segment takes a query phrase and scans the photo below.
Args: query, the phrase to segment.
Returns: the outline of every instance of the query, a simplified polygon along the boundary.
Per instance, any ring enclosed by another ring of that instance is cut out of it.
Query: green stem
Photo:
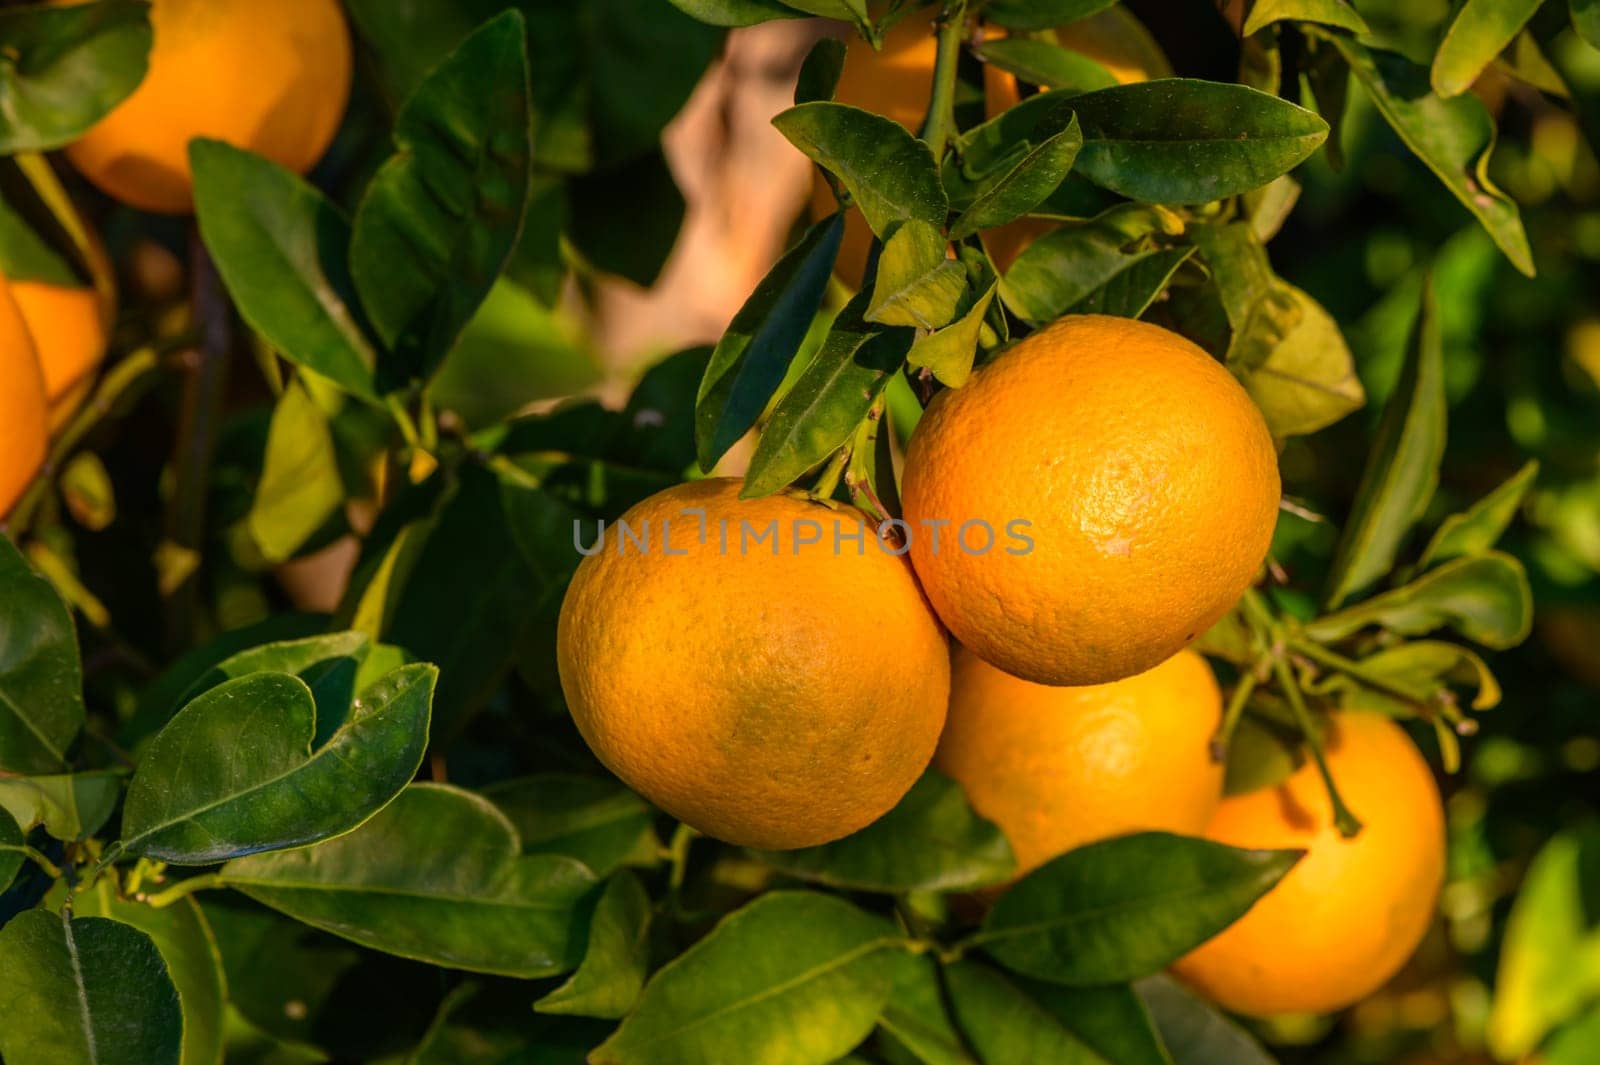
[[[810,495],[822,500],[831,500],[852,453],[852,448],[847,444],[836,452],[810,491]]]
[[[1303,734],[1328,794],[1336,826],[1343,837],[1352,838],[1362,830],[1362,823],[1345,805],[1327,764],[1320,735],[1315,728],[1299,687],[1284,656],[1279,653],[1272,655],[1272,666],[1277,679],[1285,694],[1296,722]]]
[[[686,876],[690,849],[694,839],[700,834],[688,824],[679,823],[671,839],[667,852],[670,865],[668,884],[670,906],[675,913],[680,911],[681,892]]]
[[[1428,699],[1393,682],[1374,674],[1360,663],[1333,652],[1308,639],[1296,638],[1289,641],[1289,648],[1320,665],[1344,674],[1366,686],[1411,704],[1427,712],[1430,717],[1438,708]]]
[[[31,846],[25,845],[2,844],[0,848],[0,852],[7,851],[20,854],[37,865],[48,875],[54,879],[60,879],[65,875],[62,869],[43,854]]]
[[[220,874],[207,874],[188,878],[178,882],[165,891],[146,896],[144,902],[154,908],[164,908],[198,891],[222,887],[225,883]]]
[[[422,442],[417,425],[399,396],[391,393],[385,400],[385,404],[396,424],[406,445],[413,449],[422,449]]]
[[[1258,672],[1261,665],[1259,661],[1240,677],[1227,705],[1222,721],[1211,742],[1210,753],[1213,761],[1220,763],[1226,762],[1231,742],[1245,707],[1258,684]]]
[[[935,160],[941,160],[955,128],[954,99],[961,45],[964,33],[966,0],[947,0],[940,22],[937,35],[937,49],[929,107],[920,136],[929,145]]]

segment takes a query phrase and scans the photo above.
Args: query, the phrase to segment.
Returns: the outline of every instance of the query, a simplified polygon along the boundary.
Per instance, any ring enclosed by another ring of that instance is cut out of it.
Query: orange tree
[[[1526,566],[1496,546],[1536,487],[1534,462],[1504,477],[1441,476],[1460,387],[1464,261],[1540,306],[1580,290],[1587,222],[1526,232],[1518,204],[1495,184],[1496,115],[1532,98],[1544,125],[1509,122],[1500,157],[1564,162],[1573,189],[1595,165],[1569,102],[1595,97],[1596,6],[1468,1],[1430,20],[1378,0],[1264,0],[1188,10],[1096,0],[597,0],[424,2],[0,4],[0,786],[0,1054],[7,1063],[292,1060],[891,1063],[1375,1061],[1400,1043],[1341,1043],[1323,1018],[1376,994],[1428,936],[1447,874],[1460,902],[1492,877],[1491,841],[1462,829],[1450,871],[1439,783],[1502,690],[1482,652],[1516,648],[1534,623]],[[616,407],[572,393],[572,307],[604,280],[657,281],[686,213],[660,140],[733,28],[825,18],[776,129],[817,167],[811,214],[716,343],[663,357]],[[1416,1044],[1579,1063],[1594,1039],[1593,833],[1574,827],[1543,850],[1513,911],[1493,1002]],[[1352,309],[1279,278],[1266,244],[1301,265],[1338,241],[1338,168],[1351,144],[1376,185],[1425,180],[1395,225],[1422,247],[1467,220],[1473,231],[1381,275],[1383,298],[1346,341]],[[1516,444],[1564,463],[1563,494],[1538,496],[1540,580],[1595,566],[1577,461],[1550,441],[1539,395],[1506,411]],[[357,556],[331,612],[289,607],[286,565],[344,548]]]

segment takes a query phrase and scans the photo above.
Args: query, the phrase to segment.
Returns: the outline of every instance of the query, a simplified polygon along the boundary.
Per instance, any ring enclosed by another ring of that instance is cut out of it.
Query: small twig
[[[1287,699],[1292,713],[1303,735],[1328,794],[1336,826],[1343,837],[1352,838],[1362,831],[1362,823],[1345,805],[1327,763],[1320,736],[1315,728],[1299,687],[1280,648],[1275,648],[1272,657],[1272,664],[1275,676]]]
[[[809,494],[821,500],[831,499],[837,487],[853,450],[847,445],[839,449],[831,459],[811,489]]]
[[[1224,716],[1210,744],[1210,754],[1213,761],[1219,763],[1226,762],[1232,739],[1245,708],[1259,681],[1257,673],[1265,663],[1257,662],[1240,677],[1225,709]]]
[[[163,892],[143,896],[141,900],[153,908],[163,908],[173,904],[198,891],[222,887],[226,885],[220,874],[213,873],[188,878],[178,882]]]
[[[65,875],[64,871],[46,856],[34,848],[25,844],[0,844],[0,852],[9,852],[21,854],[25,858],[33,862],[48,875],[54,879],[62,879]]]
[[[938,25],[936,54],[930,103],[920,136],[929,146],[936,161],[941,160],[955,128],[954,100],[961,46],[963,41],[966,0],[947,0]]]

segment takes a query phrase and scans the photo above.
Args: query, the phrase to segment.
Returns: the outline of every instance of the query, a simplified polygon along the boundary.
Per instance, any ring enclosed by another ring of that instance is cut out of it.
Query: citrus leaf
[[[193,897],[181,899],[173,905],[157,908],[117,896],[109,879],[101,879],[91,889],[75,895],[72,910],[76,917],[106,917],[134,927],[150,937],[165,962],[180,1002],[183,1020],[180,1065],[216,1065],[222,1061],[226,990],[220,953],[200,907]]]
[[[1600,868],[1600,829],[1581,827],[1558,833],[1534,858],[1511,910],[1500,955],[1494,999],[1487,1030],[1489,1046],[1500,1060],[1517,1060],[1532,1051],[1549,1031],[1570,1018],[1600,992],[1600,926],[1595,917],[1600,890],[1594,871]]]
[[[1409,532],[1424,513],[1437,487],[1439,467],[1445,442],[1447,409],[1444,388],[1443,352],[1432,282],[1423,287],[1421,311],[1413,329],[1401,377],[1387,404],[1365,466],[1352,511],[1343,529],[1331,568],[1325,600],[1328,607],[1336,607],[1389,572]]]
[[[1140,999],[1125,985],[1088,988],[1067,988],[1000,972],[980,962],[965,959],[948,966],[945,971],[957,1023],[985,1062],[1057,1062],[1078,1065],[1171,1065]]]
[[[655,811],[645,801],[613,779],[554,773],[517,778],[492,785],[481,792],[501,810],[518,832],[524,854],[562,855],[580,861],[599,876],[607,876],[623,865],[646,865],[655,863],[658,845],[653,826]]]
[[[980,59],[1023,80],[1047,89],[1064,89],[1079,93],[1112,86],[1118,83],[1116,77],[1100,63],[1081,54],[1049,42],[1027,37],[1008,37],[984,41],[971,48]]]
[[[28,219],[7,200],[4,189],[0,187],[0,273],[9,281],[37,281],[60,286],[80,286],[82,282],[69,259],[42,238]],[[4,18],[4,12],[0,10],[0,18]]]
[[[0,155],[54,149],[76,139],[116,107],[144,79],[152,37],[148,3],[107,0],[68,7],[39,5],[0,10],[0,40],[5,42],[4,56],[0,56]]]
[[[1086,222],[1065,225],[1037,239],[1025,249],[1000,281],[1000,297],[1011,311],[1031,324],[1043,324],[1065,313],[1103,313],[1136,318],[1155,299],[1180,264],[1193,253],[1193,247],[1161,248],[1150,244],[1150,237],[1180,233],[1183,223],[1165,209],[1135,204],[1115,207]]]
[[[1574,29],[1581,38],[1593,47],[1600,48],[1600,0],[1569,0],[1570,18]]]
[[[51,584],[36,573],[6,535],[0,533],[0,771],[29,774],[47,773],[67,767],[67,752],[84,721],[81,662],[71,614]]]
[[[27,839],[16,821],[6,809],[0,807],[0,895],[9,888],[25,860],[24,847]]]
[[[1443,521],[1426,547],[1418,563],[1419,568],[1461,556],[1481,554],[1491,549],[1510,524],[1537,477],[1539,466],[1537,460],[1530,460],[1513,476],[1476,502],[1466,511],[1451,515]]]
[[[179,1065],[183,1020],[179,999],[162,956],[148,935],[123,923],[103,917],[70,918],[35,908],[14,918],[0,930],[0,1015],[7,1019],[0,1027],[0,1053],[9,1065],[57,1065],[62,1062],[122,1062],[143,1065]]]
[[[1489,180],[1487,169],[1496,134],[1494,122],[1482,101],[1468,93],[1446,100],[1427,90],[1426,71],[1397,53],[1366,47],[1342,36],[1329,35],[1326,39],[1333,43],[1395,133],[1440,179],[1456,198],[1475,216],[1517,269],[1531,277],[1535,271],[1529,246],[1516,204]]]
[[[1539,1060],[1542,1065],[1587,1065],[1592,1056],[1594,1047],[1600,1044],[1600,1007],[1594,1007],[1557,1031],[1541,1049]]]
[[[1037,154],[1044,145],[1076,128],[1077,120],[1072,108],[1073,93],[1064,89],[1034,94],[959,136],[958,149],[942,164],[941,179],[952,209],[967,211],[981,195],[996,187],[1017,171],[1024,161]],[[1061,183],[1058,176],[1040,199],[1047,200]],[[1076,138],[1081,149],[1081,129]]]
[[[778,114],[772,121],[781,133],[810,158],[842,182],[875,235],[885,238],[895,223],[915,219],[942,230],[949,207],[930,148],[891,119],[853,107],[825,101],[805,103]]]
[[[669,0],[673,5],[686,14],[706,24],[724,27],[745,27],[776,19],[787,19],[803,17],[803,13],[774,0]]]
[[[577,908],[597,883],[592,873],[578,862],[556,856],[520,854],[521,843],[511,823],[487,800],[448,785],[415,783],[359,829],[318,846],[238,858],[221,869],[222,882],[297,920],[372,949],[441,966],[526,979],[554,975],[574,966],[579,950]]]
[[[1526,638],[1532,626],[1533,604],[1527,576],[1519,560],[1494,551],[1448,561],[1404,585],[1308,623],[1304,629],[1311,638],[1324,642],[1340,639],[1368,627],[1379,626],[1403,635],[1420,635],[1446,626],[1482,645],[1497,650],[1515,646]]]
[[[291,559],[344,504],[345,494],[329,419],[298,378],[285,387],[273,410],[260,479],[243,525],[264,562],[276,564]]]
[[[1084,141],[1074,171],[1104,188],[1139,201],[1164,204],[1198,204],[1229,197],[1265,185],[1308,158],[1328,135],[1328,124],[1315,114],[1274,96],[1240,85],[1173,78],[1122,85],[1072,97]]]
[[[625,870],[609,878],[589,923],[589,934],[584,956],[575,972],[564,984],[534,1002],[534,1010],[547,1014],[569,1014],[609,1019],[621,1018],[629,1012],[637,1001],[648,971],[648,936],[652,914],[651,901],[637,877]]]
[[[924,1065],[978,1065],[978,1059],[969,1053],[947,1010],[938,966],[932,957],[925,955],[903,955],[897,961],[894,985],[878,1023],[886,1037]]]
[[[1367,35],[1370,31],[1364,20],[1347,0],[1256,0],[1250,9],[1241,31],[1241,37],[1249,37],[1273,23],[1280,21],[1315,22],[1347,30],[1357,35]]]
[[[1284,315],[1281,304],[1271,299],[1261,302],[1245,325],[1244,336],[1257,338],[1254,353],[1234,361],[1231,347],[1229,365],[1263,413],[1270,432],[1278,438],[1312,433],[1335,422],[1364,405],[1366,396],[1354,367],[1354,359],[1335,319],[1307,293],[1281,281],[1275,290],[1291,310]]]
[[[770,892],[722,920],[706,937],[657,972],[646,986],[637,1008],[610,1038],[588,1056],[592,1065],[700,1065],[712,1061],[746,1061],[757,1047],[762,1065],[826,1065],[856,1046],[872,1028],[892,989],[896,948],[904,941],[893,925],[836,897],[806,892]]]
[[[508,262],[520,234],[528,196],[532,153],[526,27],[521,13],[508,10],[472,34],[419,85],[394,118],[395,153],[369,182],[356,213],[350,248],[350,265],[362,304],[390,354],[379,373],[382,391],[431,375]]]
[[[907,363],[915,367],[926,367],[943,383],[950,387],[960,387],[969,380],[986,316],[998,289],[998,281],[992,281],[964,314],[949,326],[916,339],[907,355]]]
[[[1371,654],[1361,660],[1362,674],[1380,679],[1389,688],[1398,688],[1412,696],[1412,700],[1398,698],[1391,692],[1367,687],[1357,678],[1342,674],[1329,674],[1319,683],[1307,684],[1307,690],[1320,693],[1335,692],[1342,694],[1342,704],[1348,707],[1386,713],[1399,717],[1416,716],[1417,704],[1429,702],[1440,689],[1453,685],[1472,691],[1471,705],[1474,710],[1486,710],[1498,705],[1501,695],[1499,684],[1482,657],[1469,649],[1451,642],[1424,640],[1404,643]]]
[[[1070,170],[1083,142],[1075,114],[1065,129],[1043,140],[1007,172],[976,187],[970,204],[950,228],[950,240],[959,240],[980,230],[1004,224],[1026,215],[1055,191]]]
[[[342,727],[313,754],[317,705],[306,682],[285,673],[255,673],[214,687],[183,709],[150,744],[128,789],[121,835],[125,850],[177,864],[206,864],[267,850],[300,846],[353,830],[392,800],[415,774],[425,749],[436,668],[421,664],[401,667],[360,694]]]
[[[1237,849],[1208,841],[1160,832],[1145,832],[1093,843],[1059,856],[1021,879],[1000,897],[972,941],[1014,972],[1073,987],[1115,983],[1149,976],[1234,922],[1281,879],[1302,855],[1298,851]]]
[[[1275,1061],[1247,1031],[1165,974],[1159,974],[1140,981],[1136,986],[1137,993],[1144,1002],[1174,1065],[1276,1065]]]
[[[378,393],[374,377],[378,356],[357,318],[357,297],[348,272],[349,222],[334,204],[292,172],[260,156],[215,140],[197,139],[189,147],[199,231],[223,281],[245,320],[288,360],[327,378],[349,393],[375,402]]]
[[[1003,882],[1013,874],[1016,865],[1009,845],[1000,829],[973,811],[959,785],[933,770],[926,772],[896,806],[868,827],[833,843],[791,851],[757,852],[761,860],[790,875],[838,888],[899,894],[910,891],[960,891]]]
[[[1050,29],[1086,18],[1112,6],[1115,0],[992,0],[984,13],[997,24],[1016,30],[1041,30]]]
[[[834,97],[847,55],[846,43],[828,36],[816,42],[807,54],[798,75],[793,101],[796,105],[819,101],[831,101]]]
[[[837,213],[811,227],[797,244],[773,266],[735,316],[713,352],[697,394],[695,414],[697,457],[702,470],[709,472],[726,451],[753,426],[778,388],[802,343],[821,304],[843,235],[843,213]]]
[[[1465,92],[1499,54],[1510,44],[1541,4],[1539,0],[1466,0],[1456,11],[1435,55],[1430,72],[1430,84],[1438,97],[1449,98]]]
[[[949,323],[966,291],[967,275],[962,263],[948,257],[948,242],[937,228],[915,219],[895,225],[883,248],[872,288],[872,297],[865,314],[865,320],[872,323],[937,329]]]
[[[767,495],[789,484],[837,448],[847,442],[891,376],[902,366],[913,339],[912,329],[878,326],[865,322],[863,315],[871,292],[861,292],[842,309],[817,354],[776,406],[762,433],[741,491],[747,499]]]
[[[123,778],[121,772],[106,770],[94,770],[80,773],[23,777],[0,777],[0,805],[26,832],[41,825],[52,838],[66,841],[74,841],[93,834],[108,820],[121,794]]]

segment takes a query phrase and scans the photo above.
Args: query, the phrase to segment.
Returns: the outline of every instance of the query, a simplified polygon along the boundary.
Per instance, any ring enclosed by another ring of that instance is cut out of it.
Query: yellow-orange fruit
[[[1007,674],[962,648],[953,656],[950,710],[934,761],[935,768],[959,782],[975,810],[998,825],[1011,843],[1020,875],[1082,844],[1136,831],[1156,829],[1197,836],[1208,823],[1222,796],[1223,767],[1210,756],[1209,744],[1222,718],[1220,690],[1203,657],[1187,649],[1148,671],[1104,686],[1064,687],[1038,685]]]
[[[1098,684],[1146,671],[1175,654],[1222,616],[1248,588],[1270,545],[1280,496],[1275,450],[1261,414],[1239,383],[1215,360],[1178,334],[1135,320],[1088,314],[1065,317],[1020,341],[977,370],[966,386],[936,396],[908,443],[902,498],[913,535],[910,555],[930,600],[954,637],[985,660],[1017,676],[1043,684]]]
[[[671,487],[630,508],[619,525],[608,528],[598,551],[581,562],[561,608],[557,644],[561,684],[577,727],[600,760],[628,785],[674,816],[715,839],[761,848],[786,849],[825,843],[860,829],[893,807],[931,760],[945,716],[949,690],[948,645],[906,562],[878,545],[872,524],[858,512],[784,495],[741,501],[737,480],[713,479]],[[862,543],[835,538],[863,533]]]
[[[44,380],[27,326],[11,292],[11,286],[0,276],[0,517],[7,515],[45,461],[48,443],[47,404]]]
[[[1353,1004],[1385,984],[1414,953],[1431,922],[1443,880],[1446,856],[1444,813],[1433,773],[1403,730],[1390,719],[1373,713],[1335,713],[1326,737],[1328,764],[1345,802],[1366,827],[1352,840],[1339,835],[1324,784],[1310,761],[1280,785],[1224,800],[1206,831],[1207,837],[1238,847],[1305,849],[1305,857],[1237,922],[1174,965],[1174,973],[1228,1010],[1251,1015],[1333,1011]]]
[[[263,155],[300,174],[319,160],[337,129],[349,95],[352,56],[349,32],[336,0],[153,0],[150,14],[154,35],[147,73],[139,88],[67,150],[68,157],[81,173],[108,194],[135,207],[169,214],[192,211],[192,180],[187,153],[191,138],[214,137]]]
[[[51,427],[57,426],[72,414],[86,393],[93,373],[104,357],[108,338],[99,297],[93,288],[85,286],[68,286],[32,281],[13,281],[10,285],[12,295],[33,339],[51,409]]]

